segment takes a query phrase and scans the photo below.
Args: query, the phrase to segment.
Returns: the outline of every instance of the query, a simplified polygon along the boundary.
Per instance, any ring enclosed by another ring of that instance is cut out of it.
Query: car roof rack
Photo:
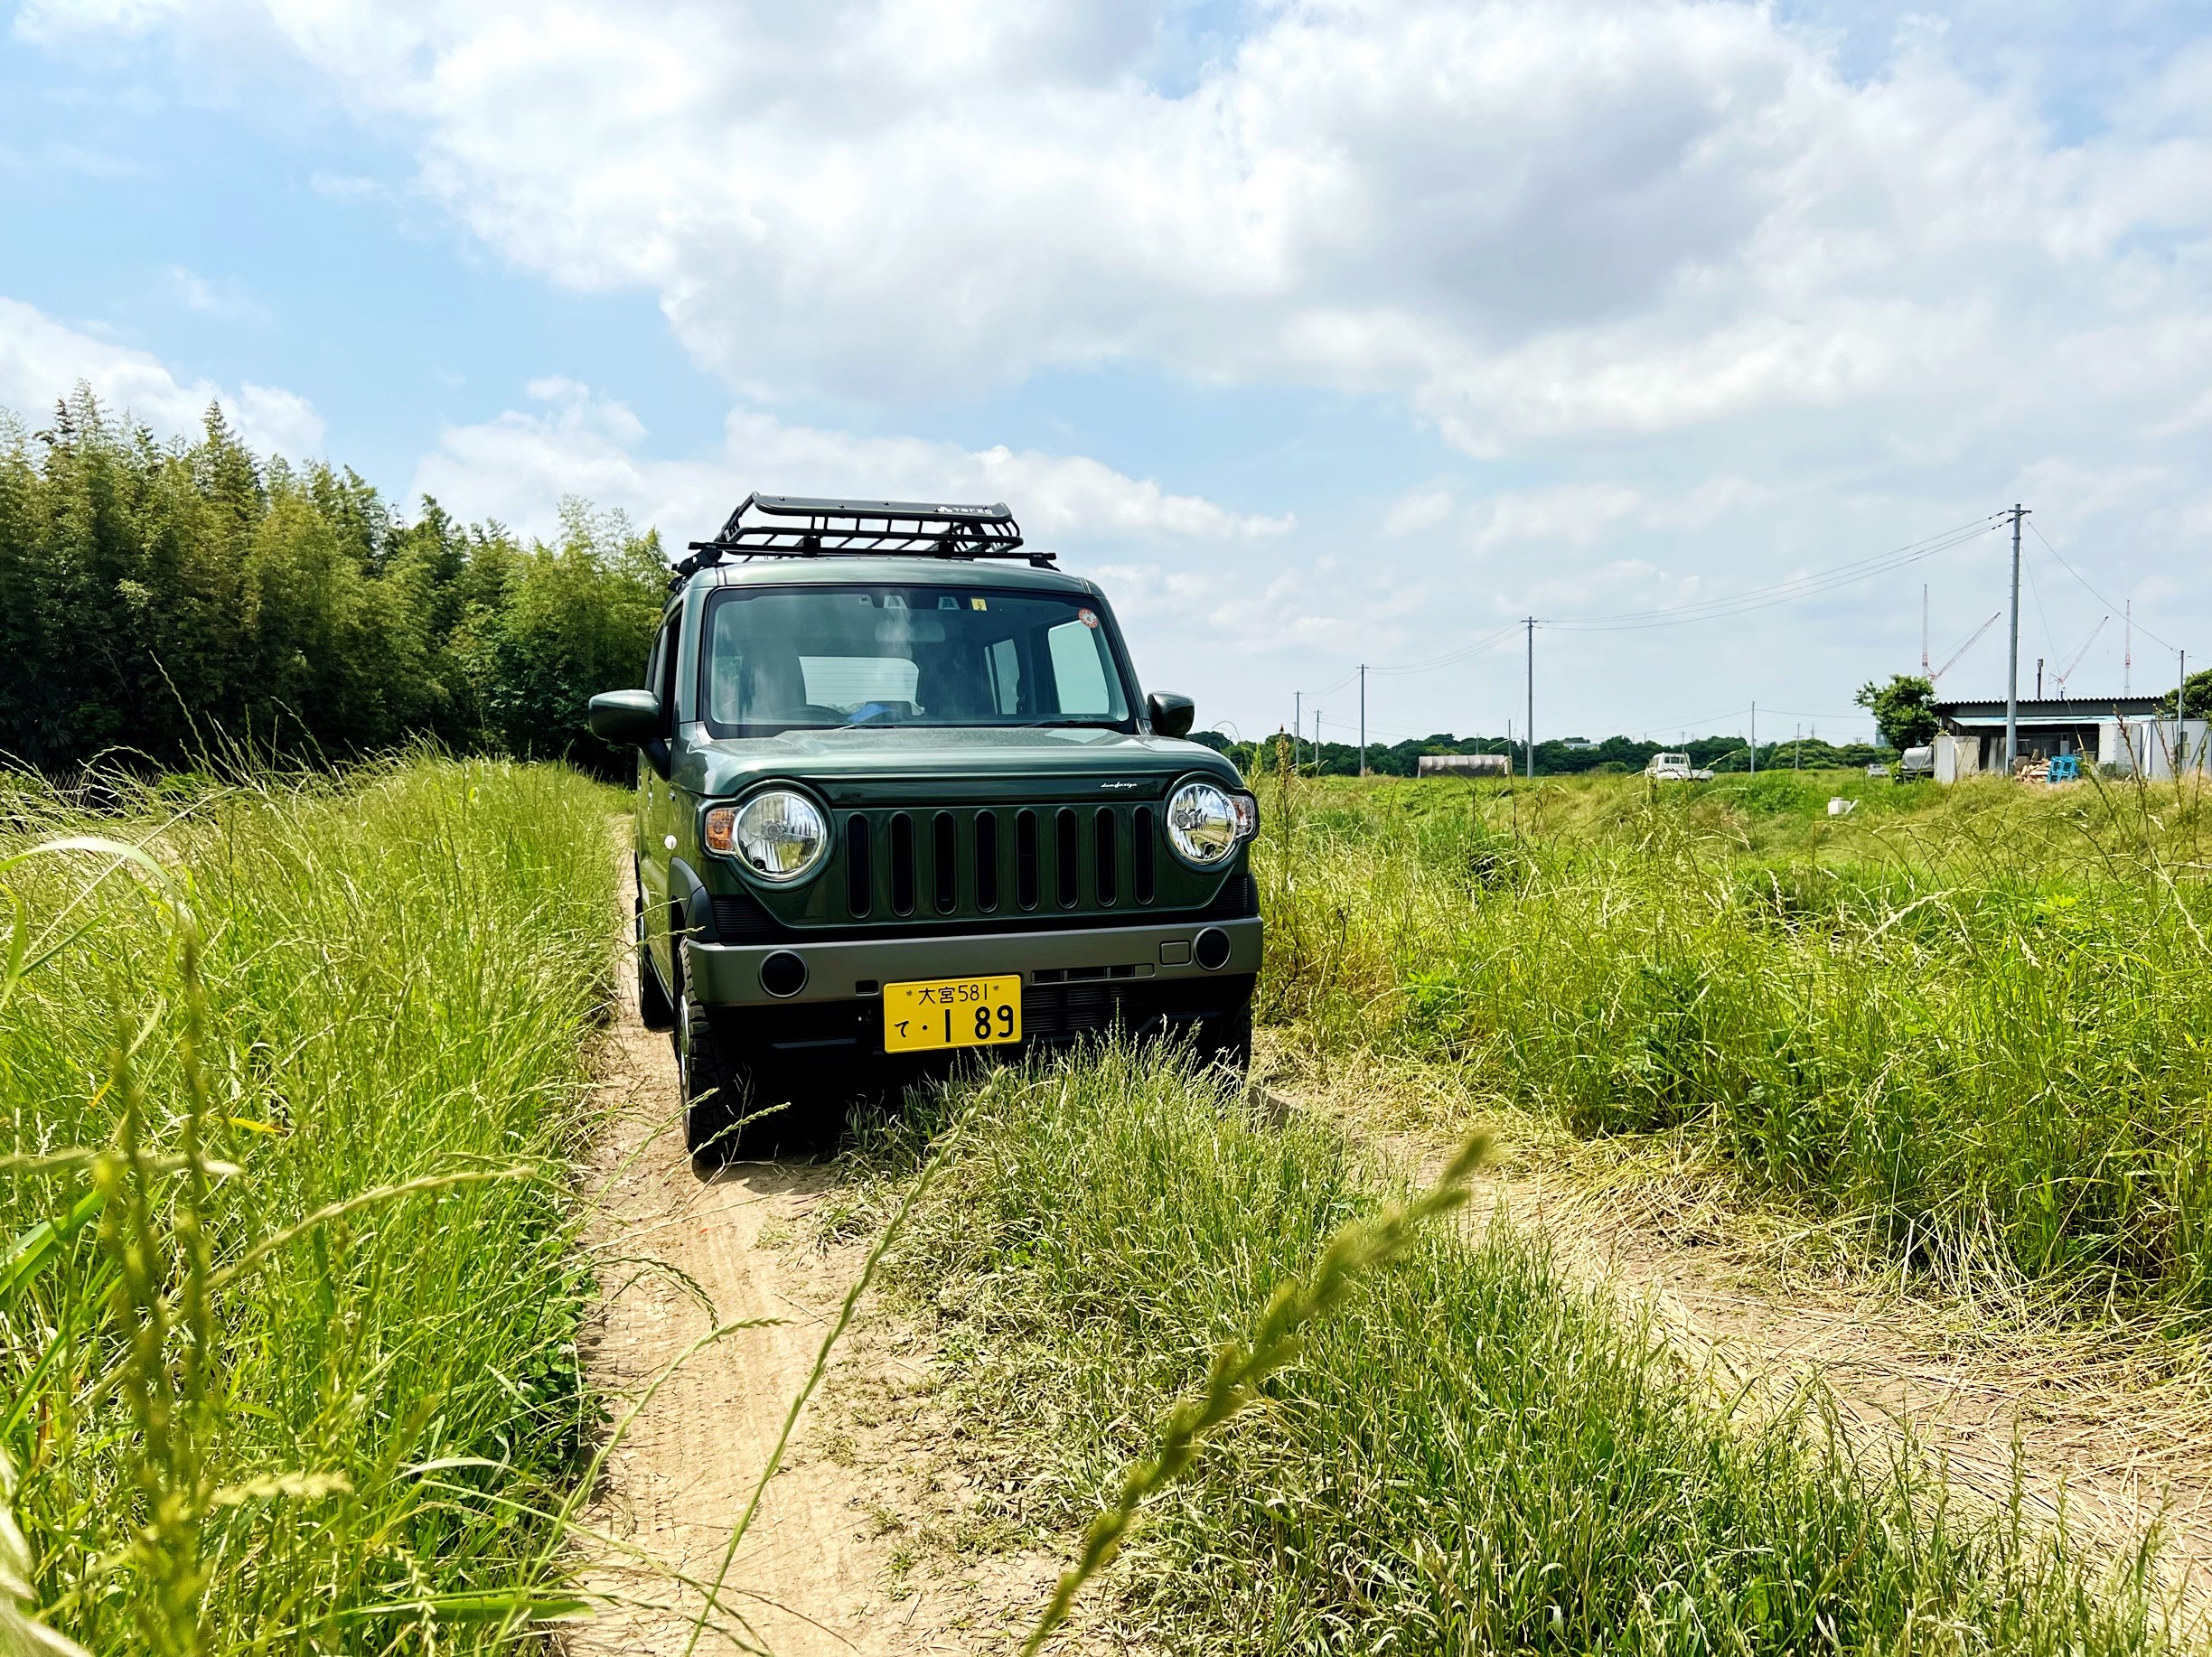
[[[1025,548],[1021,530],[1006,504],[957,505],[763,495],[755,491],[740,503],[715,538],[689,543],[692,556],[677,563],[672,585],[728,557],[811,557],[895,556],[966,559],[1020,557],[1039,567],[1050,566],[1054,554]]]

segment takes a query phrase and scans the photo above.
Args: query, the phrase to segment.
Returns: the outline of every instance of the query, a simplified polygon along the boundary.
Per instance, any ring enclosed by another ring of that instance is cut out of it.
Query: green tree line
[[[409,519],[350,469],[256,456],[211,407],[197,442],[164,442],[107,410],[81,386],[40,430],[0,410],[0,756],[53,772],[114,756],[176,766],[226,743],[335,759],[427,736],[454,748],[567,758],[610,773],[624,768],[583,726],[584,703],[595,691],[636,682],[665,594],[668,566],[656,533],[637,534],[622,516],[566,502],[553,543],[520,538],[497,523],[460,524],[427,497]]]
[[[1750,770],[1751,754],[1743,737],[1716,735],[1666,744],[1615,735],[1595,743],[1545,741],[1536,744],[1535,770],[1538,775],[1638,772],[1659,752],[1688,753],[1694,765],[1720,772]],[[1413,776],[1423,754],[1497,754],[1508,756],[1517,775],[1527,763],[1526,744],[1498,738],[1465,738],[1441,733],[1390,744],[1370,744],[1366,750],[1366,772],[1375,775]],[[1894,751],[1864,744],[1832,744],[1815,737],[1759,744],[1758,768],[1853,769],[1897,759]],[[1298,761],[1309,775],[1355,775],[1361,767],[1357,744],[1324,742],[1317,751],[1309,740],[1299,745]],[[1272,769],[1276,736],[1255,743],[1239,743],[1216,731],[1195,733],[1194,739],[1225,754],[1249,772]]]

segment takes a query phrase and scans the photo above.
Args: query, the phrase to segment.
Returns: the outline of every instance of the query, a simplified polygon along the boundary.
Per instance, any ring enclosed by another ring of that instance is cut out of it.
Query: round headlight
[[[1176,788],[1168,801],[1166,818],[1167,836],[1175,850],[1186,862],[1201,868],[1217,866],[1229,857],[1246,831],[1247,812],[1240,810],[1240,800],[1214,783],[1193,781]]]
[[[821,810],[806,796],[784,790],[768,790],[753,796],[736,809],[727,846],[758,877],[772,881],[792,881],[808,875],[822,861],[829,845],[829,828]],[[710,828],[708,842],[711,847],[716,839]]]

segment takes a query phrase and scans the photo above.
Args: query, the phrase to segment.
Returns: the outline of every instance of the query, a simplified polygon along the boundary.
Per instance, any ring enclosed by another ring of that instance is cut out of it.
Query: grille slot
[[[860,814],[848,819],[847,835],[847,876],[848,913],[855,918],[865,918],[869,914],[872,904],[873,867],[872,863],[872,839],[868,819]]]
[[[1080,869],[1080,826],[1077,813],[1071,808],[1062,808],[1055,814],[1055,850],[1056,899],[1062,908],[1074,908],[1080,900],[1079,882]]]
[[[1025,911],[1036,909],[1039,900],[1039,829],[1036,815],[1033,810],[1022,810],[1016,815],[1017,903]]]
[[[755,899],[744,894],[714,896],[711,901],[717,941],[726,945],[771,941],[786,937],[785,930]]]
[[[1247,873],[1229,878],[1202,913],[1208,919],[1249,918],[1260,914],[1257,878]]]
[[[908,814],[900,811],[890,819],[891,902],[894,913],[902,916],[913,914],[915,905],[915,876],[913,820]]]
[[[998,909],[999,884],[998,820],[994,812],[982,811],[977,814],[974,824],[975,902],[979,911],[989,913]]]
[[[1149,807],[1138,809],[1134,814],[1132,831],[1132,881],[1134,900],[1140,905],[1150,904],[1155,899],[1154,845],[1155,839],[1154,815]]]
[[[1102,808],[1094,812],[1093,832],[1095,900],[1101,906],[1112,906],[1118,902],[1118,841],[1116,815],[1111,809]]]
[[[958,905],[957,822],[951,811],[938,811],[933,820],[933,854],[935,906],[941,913],[951,914]]]

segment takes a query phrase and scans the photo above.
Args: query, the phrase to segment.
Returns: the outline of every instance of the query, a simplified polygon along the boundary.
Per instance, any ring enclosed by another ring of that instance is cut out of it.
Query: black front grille
[[[843,925],[879,913],[886,894],[889,914],[926,924],[979,919],[1007,911],[1062,916],[1077,922],[1105,911],[1149,907],[1158,895],[1153,846],[1157,819],[1154,809],[1118,804],[1092,808],[1047,807],[1008,812],[980,807],[844,812],[839,836],[847,867],[832,880],[830,913],[811,913],[805,924]]]
[[[819,879],[770,893],[718,895],[713,901],[714,941],[727,944],[1126,926],[1156,919],[1202,922],[1252,917],[1259,913],[1257,885],[1248,874],[1207,877],[1187,869],[1161,845],[1158,803],[1087,801],[1080,806],[989,807],[957,804],[837,810],[833,818],[832,864]]]

